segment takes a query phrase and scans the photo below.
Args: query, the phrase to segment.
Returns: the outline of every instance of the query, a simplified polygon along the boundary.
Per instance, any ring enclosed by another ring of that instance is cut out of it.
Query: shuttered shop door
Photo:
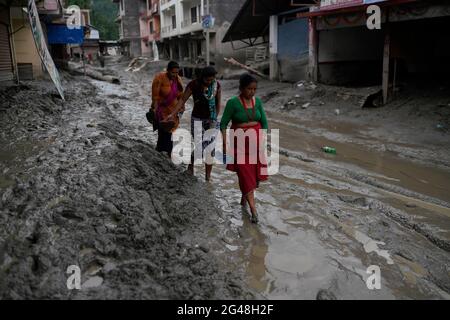
[[[0,23],[0,81],[14,80],[12,61],[11,56],[11,50],[9,40],[8,29],[6,25]]]

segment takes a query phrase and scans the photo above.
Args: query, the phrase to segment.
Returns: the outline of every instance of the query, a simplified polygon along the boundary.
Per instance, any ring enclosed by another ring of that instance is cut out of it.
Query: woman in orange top
[[[180,68],[177,62],[171,61],[167,67],[167,71],[159,73],[154,77],[152,85],[152,100],[151,111],[154,115],[154,130],[158,130],[158,140],[156,150],[160,152],[167,152],[170,157],[171,155],[173,146],[172,137],[172,133],[179,127],[179,116],[177,115],[168,119],[168,117],[175,109],[179,100],[183,94],[183,84],[178,72]]]

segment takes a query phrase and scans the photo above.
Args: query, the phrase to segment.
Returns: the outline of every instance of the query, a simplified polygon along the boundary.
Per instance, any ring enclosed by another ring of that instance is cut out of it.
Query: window
[[[192,9],[191,7],[191,23],[195,23],[198,22],[197,9],[197,7],[193,7]]]
[[[148,5],[148,9],[151,10],[152,10],[152,1],[151,0],[147,0]]]
[[[151,20],[149,25],[150,29],[150,34],[153,34],[154,32],[153,20],[152,22]]]
[[[175,29],[177,28],[176,23],[176,17],[174,14],[172,17],[172,28]]]
[[[120,3],[120,11],[124,11],[124,5],[123,0],[121,0]]]

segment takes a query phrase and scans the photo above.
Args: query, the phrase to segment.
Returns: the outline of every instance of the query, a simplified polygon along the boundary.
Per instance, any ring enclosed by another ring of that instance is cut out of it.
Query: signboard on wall
[[[387,1],[385,0],[364,0],[364,4],[370,4],[382,2]]]
[[[321,10],[335,9],[364,4],[363,3],[363,0],[321,0],[320,5]]]
[[[84,28],[82,27],[78,29],[74,28],[75,29],[69,29],[66,25],[52,24],[47,24],[47,38],[49,44],[82,44],[84,41]]]
[[[43,63],[45,67],[56,87],[59,93],[64,101],[64,94],[58,71],[48,50],[39,17],[35,2],[34,0],[28,0],[28,13],[29,21],[31,29],[37,50]]]
[[[205,29],[210,29],[214,27],[215,18],[211,15],[206,15],[202,17],[202,27]]]

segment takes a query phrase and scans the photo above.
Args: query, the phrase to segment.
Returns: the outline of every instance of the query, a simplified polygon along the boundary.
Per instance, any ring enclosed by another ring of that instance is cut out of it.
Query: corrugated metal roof
[[[296,9],[306,8],[309,6],[317,4],[317,0],[247,0],[244,4],[225,35],[222,42],[227,42],[240,40],[260,37],[267,33],[269,29],[269,17],[272,15],[277,15]]]

